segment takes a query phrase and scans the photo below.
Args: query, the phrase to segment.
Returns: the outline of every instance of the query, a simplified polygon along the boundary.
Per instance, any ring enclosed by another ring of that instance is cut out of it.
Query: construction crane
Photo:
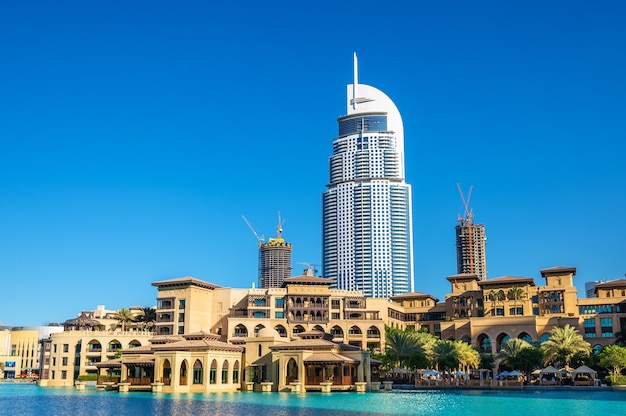
[[[278,210],[278,225],[276,228],[276,238],[282,238],[283,225],[285,221],[285,219],[281,220],[280,210],[279,212]]]
[[[464,208],[464,213],[462,218],[460,214],[458,214],[458,220],[461,224],[461,228],[462,227],[466,226],[468,235],[469,267],[469,273],[475,273],[475,268],[473,252],[474,251],[473,242],[473,212],[469,205],[473,188],[473,186],[470,186],[468,194],[467,199],[465,198],[459,183],[457,183],[457,188],[459,192]]]
[[[243,214],[241,216],[246,223],[257,239],[258,247],[259,247],[263,244],[265,240],[263,235],[259,235],[251,224]]]
[[[317,276],[318,270],[316,267],[317,266],[321,266],[318,264],[313,264],[306,262],[298,262],[298,264],[301,264],[307,266],[307,269],[312,271],[313,272],[313,276]],[[306,273],[306,268],[304,272]]]

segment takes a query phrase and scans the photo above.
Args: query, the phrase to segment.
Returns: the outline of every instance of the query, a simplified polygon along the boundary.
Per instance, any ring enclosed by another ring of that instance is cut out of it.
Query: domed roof
[[[257,337],[265,337],[280,338],[280,334],[274,329],[269,327],[265,327],[265,328],[260,329],[257,334]]]

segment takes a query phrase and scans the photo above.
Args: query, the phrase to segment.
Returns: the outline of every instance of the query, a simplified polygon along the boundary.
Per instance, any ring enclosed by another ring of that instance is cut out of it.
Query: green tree
[[[551,330],[549,339],[543,343],[541,347],[544,353],[544,363],[560,364],[564,366],[568,366],[573,356],[579,354],[589,355],[591,351],[591,347],[589,343],[584,340],[582,336],[574,326],[566,325],[564,328],[556,327]]]
[[[508,290],[507,294],[507,298],[514,301],[514,315],[517,315],[517,302],[525,298],[526,294],[522,288],[517,286],[513,286]]]
[[[513,357],[518,354],[522,350],[528,348],[532,348],[532,345],[526,341],[518,338],[512,338],[502,345],[502,349],[498,355],[498,357],[503,359],[507,364],[511,365],[509,358]]]
[[[599,364],[604,367],[611,369],[612,367],[612,379],[613,383],[615,383],[617,375],[619,375],[624,368],[626,368],[626,348],[618,345],[614,344],[605,347],[599,355]]]
[[[386,327],[386,341],[385,350],[387,355],[396,362],[399,368],[404,368],[405,361],[413,354],[419,352],[423,352],[417,343],[413,332],[409,331],[403,331],[398,329]]]
[[[122,308],[117,311],[113,314],[113,319],[117,320],[119,325],[121,325],[122,329],[124,332],[126,328],[126,324],[132,323],[133,322],[135,317],[134,316],[130,310],[130,309],[126,308]]]
[[[484,369],[493,369],[495,366],[495,362],[496,358],[494,354],[490,353],[481,353],[479,357],[480,361],[479,364],[479,368]]]
[[[544,352],[539,348],[531,346],[528,348],[523,348],[514,355],[507,358],[507,363],[515,369],[521,370],[525,375],[526,379],[529,379],[529,376],[532,371],[541,367],[544,359]]]
[[[137,317],[136,321],[139,322],[142,329],[147,331],[151,331],[154,327],[156,320],[156,309],[149,307],[142,307]]]
[[[503,292],[494,290],[493,289],[488,292],[488,299],[492,301],[492,306],[491,315],[495,317],[495,311],[497,303],[503,301],[504,299]]]
[[[480,354],[469,344],[465,342],[461,341],[455,341],[460,368],[461,367],[467,375],[469,369],[474,368],[478,368],[480,364]]]
[[[434,347],[435,361],[441,371],[449,372],[450,370],[458,368],[460,364],[459,356],[457,347],[454,341],[445,340],[440,342]]]

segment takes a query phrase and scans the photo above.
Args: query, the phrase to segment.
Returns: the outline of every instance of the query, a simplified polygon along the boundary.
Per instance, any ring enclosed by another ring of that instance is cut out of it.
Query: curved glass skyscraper
[[[365,296],[384,298],[413,291],[413,262],[411,188],[405,181],[404,152],[404,136],[402,119],[396,106],[383,92],[373,87],[358,83],[358,67],[355,53],[354,62],[354,83],[347,86],[347,115],[338,119],[338,135],[333,141],[333,153],[330,159],[330,181],[323,195],[323,277],[335,279],[337,289],[362,290]]]

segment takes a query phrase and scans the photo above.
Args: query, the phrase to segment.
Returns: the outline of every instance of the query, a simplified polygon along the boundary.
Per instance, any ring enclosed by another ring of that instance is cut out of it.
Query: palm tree
[[[525,295],[526,295],[524,291],[521,287],[516,286],[512,286],[507,293],[507,298],[514,301],[514,314],[517,315],[517,302],[520,300],[524,299]]]
[[[568,325],[562,328],[556,327],[551,330],[549,339],[540,346],[544,352],[544,363],[559,363],[565,366],[568,366],[573,356],[580,353],[588,356],[591,351],[591,347],[589,343],[584,340],[582,336],[575,327]]]
[[[126,325],[128,323],[130,323],[134,321],[134,316],[130,309],[126,308],[122,308],[117,311],[113,314],[113,319],[117,320],[120,325],[121,323],[122,331],[125,331]]]
[[[151,331],[156,321],[156,309],[149,307],[142,307],[137,317],[137,322],[141,322],[141,326],[144,330]]]
[[[455,341],[458,354],[459,364],[467,375],[468,371],[472,368],[478,368],[480,364],[480,354],[469,344],[465,342],[461,341]]]
[[[502,345],[502,349],[498,355],[498,357],[503,359],[506,361],[510,357],[514,357],[523,349],[532,347],[532,345],[526,341],[518,338],[512,338]]]
[[[440,342],[434,347],[435,360],[440,370],[447,371],[454,369],[459,367],[460,363],[458,349],[454,341],[446,340]]]
[[[413,354],[417,352],[423,352],[417,343],[414,334],[408,331],[402,331],[394,328],[386,327],[386,343],[385,348],[387,355],[391,358],[396,360],[399,368],[403,368],[404,362],[407,359]]]
[[[492,302],[492,310],[491,312],[492,316],[495,316],[495,308],[498,301],[502,301],[504,297],[502,292],[493,289],[488,292],[488,297]]]

